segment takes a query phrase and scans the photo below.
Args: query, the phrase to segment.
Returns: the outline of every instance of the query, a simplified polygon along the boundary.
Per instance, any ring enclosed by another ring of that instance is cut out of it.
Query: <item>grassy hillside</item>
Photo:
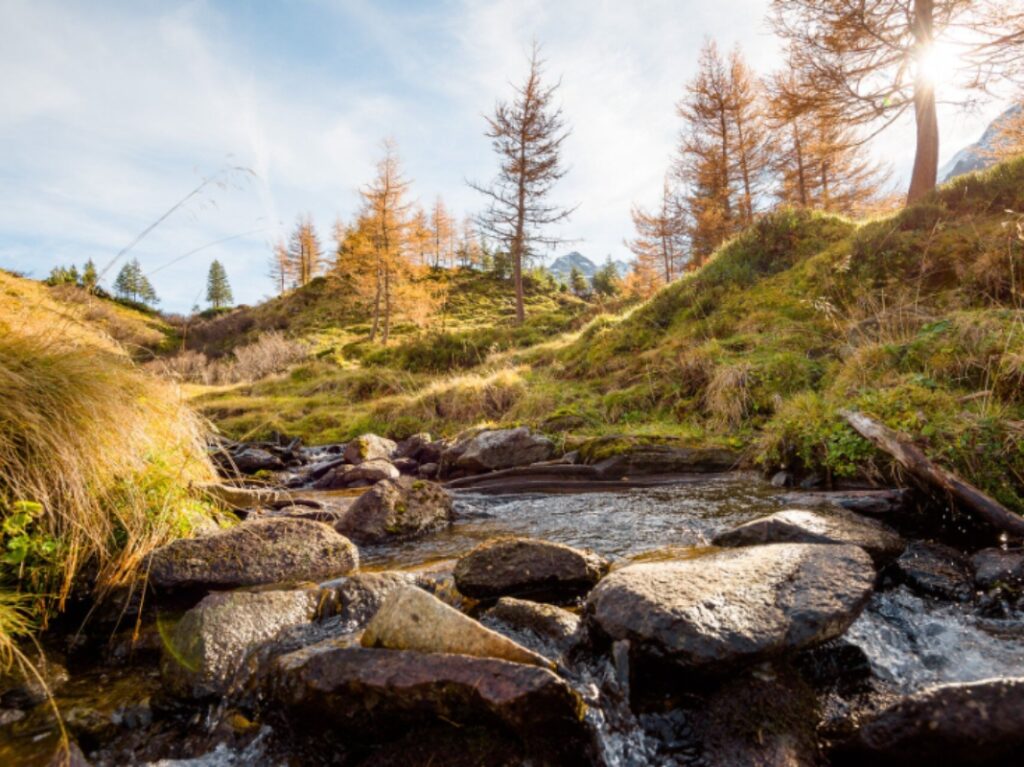
[[[312,360],[275,379],[205,395],[199,401],[231,434],[256,434],[274,429],[318,441],[342,439],[367,429],[399,436],[422,429],[449,434],[476,423],[529,424],[570,440],[614,432],[672,438],[689,444],[725,444],[745,450],[751,462],[837,476],[889,471],[882,457],[844,425],[836,412],[842,406],[857,406],[918,439],[928,452],[983,486],[1007,504],[1024,511],[1024,247],[1019,228],[1024,202],[1024,160],[956,180],[924,202],[889,218],[857,223],[829,216],[791,211],[773,213],[720,249],[703,269],[671,285],[634,310],[596,317],[581,330],[556,335],[553,328],[512,330],[503,326],[464,331],[504,339],[521,332],[536,344],[497,343],[485,360],[479,344],[463,357],[447,352],[466,340],[414,339],[391,350],[349,358]]]
[[[130,331],[141,337],[154,328],[140,314],[106,306],[98,316],[92,302],[72,300],[37,283],[0,273],[0,519],[0,661],[10,660],[10,637],[44,621],[52,609],[61,607],[73,588],[94,585],[99,592],[131,581],[142,558],[150,549],[209,521],[210,510],[191,495],[189,484],[214,476],[206,454],[203,424],[190,412],[177,388],[140,372],[125,348],[108,331]],[[75,582],[83,568],[91,573],[89,583]]]

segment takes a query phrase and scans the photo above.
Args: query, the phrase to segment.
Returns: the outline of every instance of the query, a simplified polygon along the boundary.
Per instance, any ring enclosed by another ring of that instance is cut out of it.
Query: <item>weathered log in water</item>
[[[963,480],[952,472],[935,464],[916,446],[899,436],[896,432],[875,420],[857,411],[841,410],[841,414],[857,432],[894,458],[909,474],[929,488],[936,490],[952,498],[978,518],[1000,531],[1018,537],[1024,537],[1024,518],[1008,509],[975,486]]]

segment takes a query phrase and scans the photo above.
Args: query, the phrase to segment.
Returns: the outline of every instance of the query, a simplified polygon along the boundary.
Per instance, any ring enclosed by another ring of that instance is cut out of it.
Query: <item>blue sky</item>
[[[49,2],[45,0],[0,0],[0,266],[43,278],[54,264],[94,260],[103,267],[144,228],[207,177],[230,165],[249,168],[254,174],[230,174],[189,202],[131,250],[151,276],[167,310],[185,311],[204,297],[205,274],[213,257],[224,262],[238,302],[255,303],[273,290],[266,273],[270,242],[288,231],[299,213],[311,213],[328,249],[335,220],[350,217],[358,205],[358,187],[370,180],[383,138],[395,138],[415,195],[426,206],[440,193],[459,215],[481,208],[481,199],[464,181],[489,179],[495,169],[482,118],[522,75],[531,40],[541,41],[551,77],[562,77],[561,102],[574,131],[565,148],[570,172],[557,191],[562,202],[580,207],[561,233],[594,260],[626,257],[630,204],[654,202],[680,127],[674,109],[706,34],[726,48],[740,42],[754,67],[765,72],[777,63],[777,45],[763,23],[768,0],[638,0],[628,3],[597,0],[397,2],[303,0],[287,2]],[[944,112],[942,161],[978,135],[1003,104],[992,103],[971,114]],[[910,170],[911,125],[890,129],[872,149],[894,166],[899,183]]]

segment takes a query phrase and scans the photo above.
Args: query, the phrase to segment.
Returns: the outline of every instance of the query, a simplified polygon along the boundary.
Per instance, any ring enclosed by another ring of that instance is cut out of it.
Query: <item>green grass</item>
[[[255,435],[274,429],[314,441],[343,440],[368,429],[400,437],[423,429],[450,435],[477,424],[531,425],[574,445],[587,437],[621,433],[673,440],[695,446],[729,446],[745,450],[749,462],[773,469],[780,466],[837,477],[889,475],[889,462],[844,424],[838,410],[855,406],[916,438],[927,452],[1015,509],[1024,511],[1024,248],[1015,228],[1024,207],[1024,159],[955,180],[923,202],[892,216],[859,223],[828,215],[785,210],[772,213],[722,247],[704,268],[666,287],[647,302],[623,312],[575,311],[558,295],[547,297],[524,328],[512,329],[503,316],[472,310],[472,302],[500,295],[499,286],[466,290],[465,306],[451,314],[453,327],[442,334],[409,336],[386,351],[350,341],[289,376],[227,391],[204,392],[199,402],[230,433]]]

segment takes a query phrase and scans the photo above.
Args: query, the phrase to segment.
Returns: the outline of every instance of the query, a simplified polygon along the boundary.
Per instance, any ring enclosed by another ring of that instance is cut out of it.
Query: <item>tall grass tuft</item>
[[[25,614],[42,627],[50,611],[62,608],[84,567],[89,566],[90,583],[100,597],[109,589],[130,582],[147,552],[171,539],[186,534],[206,518],[207,508],[190,496],[189,483],[213,478],[201,422],[190,412],[174,388],[139,371],[126,356],[105,345],[64,339],[58,331],[46,331],[37,326],[19,325],[0,335],[0,539],[0,597],[0,638],[25,631]],[[22,598],[34,600],[27,614]]]

